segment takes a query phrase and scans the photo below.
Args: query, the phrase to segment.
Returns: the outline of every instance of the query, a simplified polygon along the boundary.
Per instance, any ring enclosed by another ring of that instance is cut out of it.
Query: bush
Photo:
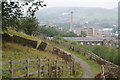
[[[62,40],[64,39],[60,36],[54,36],[53,39],[56,40]]]
[[[115,63],[115,64],[119,64],[120,65],[119,61],[118,63],[119,56],[120,54],[118,49],[117,51],[117,49],[113,47],[101,46],[90,46],[92,47],[87,47],[85,48],[91,51],[95,54],[101,57],[102,57],[102,58]]]

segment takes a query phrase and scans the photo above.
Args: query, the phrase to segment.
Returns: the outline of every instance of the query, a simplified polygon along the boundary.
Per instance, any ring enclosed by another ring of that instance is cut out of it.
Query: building
[[[109,37],[113,35],[112,32],[113,34],[113,28],[102,28],[104,29],[99,29],[99,35],[103,35],[105,37]]]
[[[95,28],[88,28],[88,35],[86,36],[94,36],[95,34]]]
[[[87,37],[93,36],[97,35],[96,34],[95,28],[84,28],[80,30],[83,31],[87,34]]]
[[[85,27],[81,29],[75,29],[73,30],[75,34],[80,35],[83,30],[86,34],[87,36],[88,37],[92,37],[90,36],[94,37],[92,36],[97,36],[98,32],[95,28],[87,28]]]

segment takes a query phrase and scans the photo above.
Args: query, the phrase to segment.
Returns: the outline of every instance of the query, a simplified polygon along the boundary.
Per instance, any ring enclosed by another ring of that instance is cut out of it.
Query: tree
[[[77,34],[76,34],[72,32],[67,32],[63,30],[58,29],[57,27],[53,27],[49,26],[50,27],[42,26],[39,28],[39,33],[42,34],[46,35],[47,36],[52,37],[58,35],[64,37],[77,37]]]
[[[34,17],[35,12],[40,9],[39,8],[39,7],[43,7],[47,5],[43,4],[43,1],[40,1],[36,0],[39,2],[35,2],[30,0],[30,2],[23,2],[25,1],[21,2],[23,1],[19,2],[21,1],[15,2],[9,2],[11,3],[6,2],[2,2],[2,25],[3,23],[2,27],[5,28],[6,26],[10,27],[8,26],[12,27],[16,27],[14,28],[18,27],[20,18],[23,17],[23,12],[25,11],[23,6],[27,6],[28,7],[27,12],[27,16],[32,17]]]
[[[7,3],[9,2],[2,2],[2,23],[3,29],[5,26],[9,26],[14,27],[12,26],[17,27],[15,26],[17,21],[16,22],[17,18],[19,18],[21,15],[22,17],[21,9],[20,8],[22,7],[18,6],[20,4],[17,2],[10,2],[10,4]]]
[[[22,30],[27,34],[31,36],[33,33],[33,32],[37,31],[38,27],[38,23],[39,24],[36,18],[34,17],[26,17],[21,20],[21,25],[20,25]]]
[[[86,37],[88,35],[83,31],[81,31],[80,37]]]
[[[66,33],[64,37],[76,37],[78,35],[73,32],[69,32],[67,33]]]

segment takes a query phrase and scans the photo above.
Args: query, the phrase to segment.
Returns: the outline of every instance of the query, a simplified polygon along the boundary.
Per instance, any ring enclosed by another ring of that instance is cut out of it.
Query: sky
[[[45,0],[43,1],[47,4],[47,8],[52,7],[96,7],[110,9],[114,8],[118,6],[118,3],[120,0]]]

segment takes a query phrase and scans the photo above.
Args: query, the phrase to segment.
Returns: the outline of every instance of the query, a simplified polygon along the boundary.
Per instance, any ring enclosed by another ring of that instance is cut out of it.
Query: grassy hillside
[[[15,43],[17,44],[13,43],[10,43],[5,41],[4,40],[2,46],[3,50],[3,53],[2,51],[3,55],[2,54],[3,61],[7,61],[11,59],[16,60],[22,60],[28,58],[32,58],[43,57],[50,58],[54,59],[58,57],[59,56],[57,56],[53,54],[51,54],[52,52],[52,46],[47,45],[46,49],[44,50],[46,51],[40,51],[36,49],[28,47],[29,46],[23,46],[19,44]],[[35,41],[38,41],[38,45],[41,43],[42,39],[42,38],[39,39],[35,37],[27,35],[21,32],[16,32],[14,29],[10,28],[6,29],[8,30],[3,31],[3,33],[6,33],[10,35],[11,36],[15,35],[18,36],[22,37],[23,38]]]
[[[46,51],[42,51],[35,49],[37,48],[31,48],[27,46],[19,45],[21,44],[14,43],[3,41],[2,48],[2,62],[7,62],[11,60],[15,60],[13,61],[20,60],[26,60],[27,58],[31,59],[35,59],[41,57],[42,59],[46,58],[44,59],[49,59],[49,58],[53,60],[54,60],[58,59],[56,60],[67,62],[62,58],[57,55],[53,54],[52,55],[52,50],[53,50],[52,46],[48,45],[47,46],[45,50]],[[14,35],[20,36],[25,38],[25,36],[28,40],[28,38],[32,40],[40,40],[40,41],[42,40],[34,37],[32,37],[27,35],[23,33],[12,31],[9,30],[9,31],[3,33],[9,33],[11,36]],[[78,74],[74,75],[76,76],[71,76],[65,75],[61,77],[66,78],[70,77],[72,78],[76,77],[80,78],[81,74],[82,76],[83,71],[81,67],[77,65],[79,64],[78,63],[74,64],[76,65],[75,69]],[[14,72],[15,75],[13,76],[16,76],[21,75],[26,73],[26,69],[20,69],[22,70],[18,70]],[[25,66],[25,63],[18,63],[13,66],[17,68]],[[8,70],[10,67],[10,65],[6,64],[4,65],[2,65],[2,69],[4,70]],[[9,78],[10,76],[10,75],[8,72],[7,74],[5,73],[1,74],[3,75],[3,78]],[[33,72],[38,70],[37,67],[33,68],[35,67],[31,68],[30,67],[30,72]],[[30,62],[30,65],[34,65],[38,63],[37,61],[33,62]],[[44,64],[47,62],[43,62]],[[30,75],[32,76],[36,75],[34,74],[35,75]],[[63,64],[58,64],[61,65]]]
[[[40,51],[36,49],[30,48],[26,46],[23,46],[18,44],[5,42],[2,46],[3,50],[2,51],[2,61],[4,62],[12,60],[16,61],[17,60],[26,60],[27,58],[31,59],[35,59],[39,57],[43,58],[42,59],[46,58],[49,59],[49,58],[53,60],[56,60],[57,59],[61,61],[65,61],[63,59],[58,56],[54,54],[51,54],[51,50],[52,50],[50,46],[47,46],[46,50],[44,51]],[[13,76],[16,76],[21,75],[26,73],[26,70],[19,70],[14,72],[15,75]],[[20,63],[18,64],[13,65],[17,68],[18,67],[23,67],[25,64]],[[8,70],[9,69],[9,65],[3,65],[2,68],[4,70]],[[37,67],[35,68],[30,68],[30,72],[32,72],[37,71]],[[4,78],[6,78],[10,76],[8,72],[8,74],[5,74],[3,73]],[[34,64],[38,62],[32,62],[29,64],[33,65]]]
[[[2,61],[5,62],[3,61],[8,61],[12,59],[15,60],[24,60],[28,58],[32,59],[40,57],[43,58],[47,58],[56,59],[56,58],[60,60],[61,60],[63,59],[54,54],[51,54],[52,50],[52,47],[51,46],[47,46],[46,50],[44,51],[40,51],[36,49],[27,47],[28,46],[23,46],[18,44],[5,42],[4,44],[3,42],[2,49],[3,47],[2,52]]]

